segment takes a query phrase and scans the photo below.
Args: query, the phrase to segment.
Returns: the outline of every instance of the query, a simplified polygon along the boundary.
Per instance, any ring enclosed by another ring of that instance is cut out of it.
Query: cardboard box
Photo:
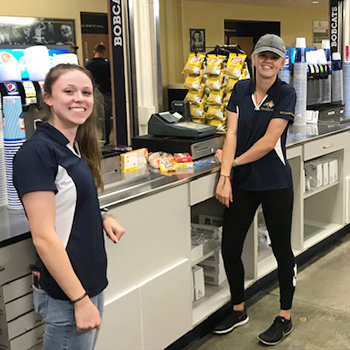
[[[221,227],[223,224],[223,218],[221,217],[207,215],[201,214],[198,216],[199,224],[211,225],[212,226]]]
[[[188,153],[175,153],[174,156],[176,162],[179,163],[184,163],[193,162],[192,156]]]
[[[203,252],[203,244],[198,244],[200,245],[192,245],[191,250],[191,262],[192,262],[196,261],[202,257],[204,253]]]
[[[194,294],[194,280],[193,271],[191,274],[191,292],[192,302],[195,300],[194,297],[195,299]]]
[[[328,185],[329,183],[329,164],[327,160],[321,159],[321,162],[323,166],[323,183],[324,185]]]
[[[205,290],[204,275],[203,268],[200,266],[197,265],[192,268],[193,279],[194,291],[194,299],[197,300],[198,300],[205,296]]]
[[[306,175],[306,178],[311,178],[310,183],[311,187],[319,187],[323,185],[323,165],[317,161],[309,161],[304,163],[304,167]]]
[[[332,158],[334,159],[328,159],[329,165],[329,183],[333,183],[337,181],[338,181],[338,159]]]
[[[217,264],[219,264],[221,260],[222,262],[222,257],[221,250],[216,250],[218,251],[215,251],[213,255],[212,255],[206,259],[207,263],[208,261],[215,262]]]
[[[191,223],[191,233],[194,235],[198,235],[200,234],[208,237],[209,238],[220,240],[222,236],[222,227],[218,227],[207,225],[203,225],[199,224]]]
[[[192,170],[194,169],[193,162],[187,162],[177,163],[176,161],[175,166],[175,167],[177,171]]]
[[[203,267],[205,275],[206,273],[213,274],[218,274],[225,275],[225,271],[222,255],[220,254],[217,260],[207,259],[198,264]]]
[[[120,155],[120,161],[121,171],[123,172],[127,172],[136,170],[145,167],[147,164],[148,152],[147,148],[143,148],[124,153]]]
[[[205,272],[204,277],[205,283],[218,286],[222,284],[223,282],[227,280],[227,278],[226,274],[215,274],[207,272]]]

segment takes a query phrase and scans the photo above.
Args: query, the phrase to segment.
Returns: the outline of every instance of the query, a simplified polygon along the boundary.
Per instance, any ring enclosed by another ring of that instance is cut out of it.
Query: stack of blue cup
[[[8,204],[7,197],[6,174],[5,164],[4,145],[3,124],[3,118],[1,100],[1,93],[0,96],[0,208],[1,206],[5,206]]]
[[[344,115],[346,118],[350,118],[350,61],[345,61],[343,65],[343,70],[344,76],[343,74],[344,80]]]
[[[285,63],[283,68],[278,73],[279,78],[283,81],[289,84],[290,82],[290,73],[289,60],[289,56],[288,49],[286,52]]]
[[[21,96],[3,96],[3,112],[5,120],[4,131],[4,143],[6,175],[7,184],[8,206],[9,209],[23,209],[22,205],[15,188],[13,184],[13,158],[26,140],[25,134],[24,123],[22,112]]]
[[[332,55],[332,102],[339,102],[343,103],[343,73],[341,61],[341,54],[338,52],[333,52]]]

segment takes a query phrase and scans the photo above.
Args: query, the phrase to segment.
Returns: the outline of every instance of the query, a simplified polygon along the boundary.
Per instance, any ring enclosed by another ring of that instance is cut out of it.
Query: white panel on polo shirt
[[[283,155],[281,144],[281,139],[279,138],[274,148],[275,151],[277,155],[283,164],[286,165],[286,162]]]
[[[55,219],[55,227],[56,231],[64,246],[66,248],[72,228],[76,206],[77,198],[77,190],[75,184],[73,180],[65,168],[58,164],[58,170],[55,182],[58,191],[55,197],[56,212]]]

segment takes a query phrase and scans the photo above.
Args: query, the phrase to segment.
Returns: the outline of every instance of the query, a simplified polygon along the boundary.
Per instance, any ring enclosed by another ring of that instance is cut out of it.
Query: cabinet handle
[[[334,145],[335,144],[331,143],[327,145],[322,146],[324,147],[322,148],[327,149],[334,146]]]
[[[0,272],[4,271],[5,269],[5,267],[4,266],[0,266]]]

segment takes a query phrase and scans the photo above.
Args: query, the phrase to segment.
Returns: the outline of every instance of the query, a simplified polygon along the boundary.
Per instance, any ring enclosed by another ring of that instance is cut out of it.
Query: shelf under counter
[[[318,187],[316,188],[312,188],[308,191],[304,192],[304,199],[306,199],[324,191],[328,189],[338,185],[340,182],[341,181],[337,181],[330,184],[323,186]]]
[[[228,281],[227,280],[219,286],[205,284],[205,296],[199,300],[193,302],[192,321],[194,327],[200,323],[207,318],[216,311],[229,302],[231,297],[230,292]],[[250,279],[245,279],[245,289],[251,286],[256,280]]]
[[[328,223],[317,221],[305,220],[304,225],[304,251],[316,244],[320,242],[344,227],[345,226],[340,224],[334,223]]]

